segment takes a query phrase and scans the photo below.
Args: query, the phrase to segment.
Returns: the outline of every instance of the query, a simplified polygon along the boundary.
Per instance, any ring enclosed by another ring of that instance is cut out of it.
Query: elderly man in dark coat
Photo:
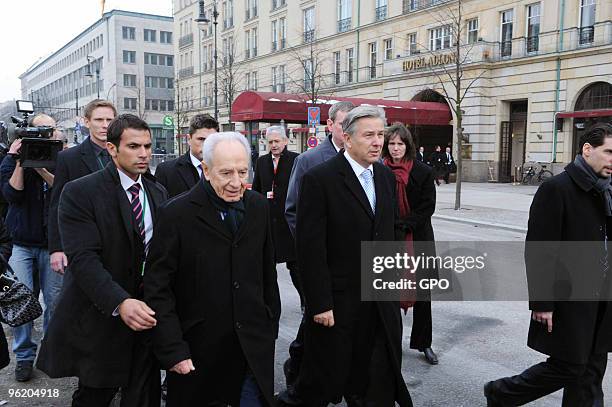
[[[398,302],[361,302],[360,297],[360,257],[361,243],[368,241],[392,241],[404,235],[396,228],[397,208],[395,197],[395,180],[391,171],[379,162],[384,140],[383,134],[385,121],[384,111],[378,107],[360,106],[349,112],[342,126],[345,134],[344,152],[307,172],[303,177],[297,214],[296,243],[306,302],[304,356],[294,388],[293,404],[298,398],[303,406],[325,406],[329,403],[339,403],[343,396],[350,407],[357,406],[392,407],[396,402],[403,407],[413,406],[410,395],[401,374],[401,320]],[[291,405],[282,394],[279,405]]]
[[[271,405],[273,400],[275,342],[280,314],[280,298],[277,284],[268,203],[259,193],[246,190],[249,162],[249,145],[240,133],[217,133],[209,136],[204,143],[203,152],[204,179],[188,192],[170,201],[160,212],[145,274],[145,299],[156,312],[157,326],[153,329],[154,351],[164,368],[169,369],[167,406],[246,405],[250,406]]]
[[[565,171],[543,184],[536,193],[530,211],[525,255],[532,313],[527,346],[549,356],[546,361],[535,365],[516,376],[499,379],[485,384],[485,394],[489,406],[519,406],[564,388],[563,407],[582,407],[603,406],[602,382],[607,362],[607,354],[612,348],[612,309],[608,301],[610,297],[609,241],[612,228],[612,187],[609,182],[612,171],[612,124],[602,124],[592,128],[583,135],[580,142],[580,153],[573,162],[565,167]]]
[[[252,186],[253,190],[258,192],[265,196],[270,206],[272,235],[274,243],[276,263],[286,263],[294,286],[298,292],[303,307],[303,299],[295,255],[295,242],[285,218],[285,204],[289,180],[294,162],[298,154],[287,150],[288,139],[284,127],[280,126],[271,126],[266,131],[265,137],[269,147],[269,153],[258,158],[255,168],[255,173]]]

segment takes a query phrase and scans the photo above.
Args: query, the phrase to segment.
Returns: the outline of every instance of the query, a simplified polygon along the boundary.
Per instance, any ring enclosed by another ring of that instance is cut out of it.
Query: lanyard
[[[98,163],[100,169],[104,169],[105,168],[103,163],[99,156],[96,156],[96,159]]]

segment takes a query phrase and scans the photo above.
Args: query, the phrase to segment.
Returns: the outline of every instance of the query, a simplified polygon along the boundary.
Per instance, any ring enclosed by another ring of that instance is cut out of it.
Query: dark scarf
[[[592,168],[586,162],[582,155],[578,154],[573,162],[581,171],[585,176],[586,179],[591,185],[605,200],[606,216],[612,216],[612,186],[610,177],[603,178],[598,176]]]
[[[223,215],[223,220],[231,233],[235,235],[244,220],[245,214],[245,209],[244,200],[242,199],[236,202],[226,202],[217,195],[209,181],[203,179],[202,181],[206,192],[209,197],[211,202],[217,211]]]
[[[399,163],[395,163],[389,158],[385,158],[383,163],[392,170],[396,178],[396,193],[399,209],[400,219],[404,219],[411,214],[411,210],[406,191],[412,169],[414,165],[414,160],[404,160]],[[416,298],[415,294],[413,290],[403,290],[400,296],[400,306],[407,314],[407,310],[414,305]],[[407,229],[405,238],[406,244],[407,255],[414,256],[413,231]],[[403,277],[414,281],[415,274],[406,272]]]

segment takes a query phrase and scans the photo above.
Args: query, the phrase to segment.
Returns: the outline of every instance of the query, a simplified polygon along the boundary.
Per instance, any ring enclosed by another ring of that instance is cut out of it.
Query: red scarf
[[[403,219],[409,216],[411,212],[410,204],[407,198],[406,190],[409,182],[410,174],[414,164],[414,160],[402,161],[399,163],[394,163],[390,158],[385,158],[384,164],[392,170],[396,178],[396,194],[398,203],[400,218]],[[416,293],[410,292],[403,292],[401,296],[400,306],[405,312],[414,305],[416,298]],[[412,231],[407,231],[405,239],[407,252],[410,256],[414,255],[413,235]],[[414,279],[416,274],[408,272],[404,277]]]

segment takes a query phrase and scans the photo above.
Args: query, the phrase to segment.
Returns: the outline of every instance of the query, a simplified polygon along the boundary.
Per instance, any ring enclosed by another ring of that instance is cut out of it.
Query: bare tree
[[[134,87],[130,89],[133,94],[136,98],[136,114],[141,120],[146,120],[147,113],[145,103],[145,93],[143,84],[139,82],[138,86]]]
[[[226,49],[222,50],[221,55],[221,65],[219,71],[220,92],[223,96],[228,109],[228,123],[232,126],[231,116],[233,103],[239,91],[239,85],[243,80],[244,75],[242,63],[238,62],[238,57],[236,49],[236,43],[233,37],[230,37],[227,41]]]
[[[322,90],[329,87],[326,81],[324,73],[327,59],[328,50],[321,47],[321,44],[316,42],[315,34],[315,30],[305,30],[302,34],[305,45],[291,48],[290,54],[296,67],[289,75],[289,81],[293,88],[299,93],[306,94],[313,104],[318,100]]]
[[[456,118],[456,140],[457,152],[456,163],[457,167],[456,178],[455,204],[453,209],[457,210],[461,208],[461,184],[463,168],[462,154],[464,137],[462,124],[464,112],[464,103],[467,96],[477,93],[473,90],[486,71],[473,69],[467,65],[473,62],[473,49],[476,42],[468,39],[466,26],[467,22],[463,16],[463,0],[455,0],[440,9],[430,12],[431,16],[438,22],[442,33],[439,39],[434,39],[433,43],[422,47],[427,50],[431,57],[429,63],[425,63],[433,75]],[[450,46],[443,57],[437,50],[445,49],[445,41],[449,41]],[[438,48],[436,41],[440,41]],[[416,64],[420,63],[417,59]]]
[[[182,129],[188,125],[189,119],[187,112],[189,108],[189,102],[186,97],[183,93],[181,87],[181,79],[175,79],[175,87],[174,91],[175,95],[174,118],[175,118],[174,123],[176,135],[182,134]],[[179,155],[183,153],[182,148],[183,143],[182,143],[181,139],[177,139],[178,141],[178,147]]]

